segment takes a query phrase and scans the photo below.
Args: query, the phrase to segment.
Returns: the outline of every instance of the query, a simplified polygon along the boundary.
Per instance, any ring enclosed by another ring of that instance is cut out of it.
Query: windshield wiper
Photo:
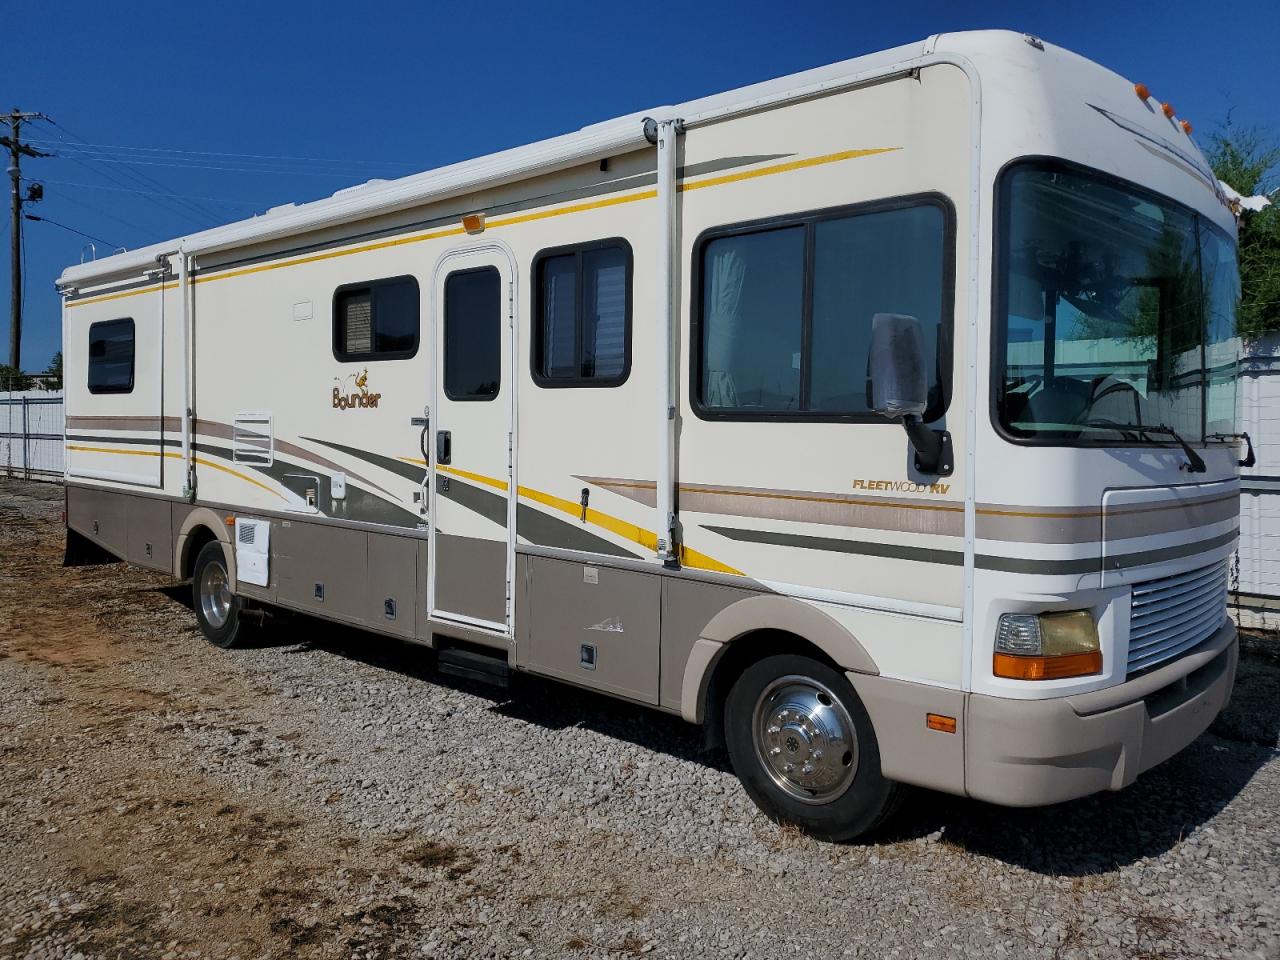
[[[1180,445],[1188,460],[1185,469],[1192,473],[1204,473],[1207,469],[1203,460],[1172,427],[1164,425],[1154,425],[1132,424],[1100,420],[1089,420],[1079,425],[1099,429],[1111,429],[1122,433],[1129,432],[1143,435],[1162,434],[1170,437]]]
[[[1247,450],[1245,457],[1237,461],[1238,466],[1247,468],[1256,465],[1256,458],[1250,437],[1246,431],[1239,433],[1217,433],[1209,435],[1206,439],[1213,439],[1223,441],[1234,441],[1238,443],[1241,439],[1245,442]]]

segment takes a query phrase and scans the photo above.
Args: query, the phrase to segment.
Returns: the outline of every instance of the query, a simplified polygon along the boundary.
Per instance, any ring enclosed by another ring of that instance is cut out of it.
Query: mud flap
[[[71,567],[101,565],[123,562],[122,560],[88,538],[68,527],[66,531],[66,540],[63,567]]]

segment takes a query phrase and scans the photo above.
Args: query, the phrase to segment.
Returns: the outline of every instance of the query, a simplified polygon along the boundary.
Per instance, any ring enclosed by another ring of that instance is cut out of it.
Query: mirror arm
[[[945,430],[935,430],[929,427],[917,416],[908,416],[901,421],[915,452],[914,462],[916,470],[923,474],[943,477],[952,475],[954,469],[954,458],[950,432]]]

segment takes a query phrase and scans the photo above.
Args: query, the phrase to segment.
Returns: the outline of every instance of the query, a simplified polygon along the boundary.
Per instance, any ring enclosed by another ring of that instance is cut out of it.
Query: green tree
[[[1280,193],[1261,211],[1242,211],[1239,224],[1238,243],[1241,286],[1240,335],[1247,340],[1253,340],[1267,333],[1280,331],[1280,206]],[[1243,196],[1267,195],[1277,190],[1277,176],[1280,171],[1280,149],[1273,137],[1256,127],[1242,128],[1235,126],[1229,115],[1226,124],[1209,139],[1208,159],[1216,176]]]
[[[6,364],[0,364],[0,391],[20,391],[30,389],[30,378],[25,374]]]
[[[48,379],[47,383],[48,389],[55,390],[61,389],[63,385],[63,356],[61,351],[57,351],[54,355],[44,373]]]

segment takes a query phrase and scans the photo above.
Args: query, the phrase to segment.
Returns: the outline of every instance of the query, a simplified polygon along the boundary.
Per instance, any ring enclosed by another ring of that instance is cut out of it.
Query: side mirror
[[[868,361],[868,376],[872,408],[876,413],[903,424],[915,452],[915,468],[923,474],[949,477],[955,467],[949,431],[932,430],[924,424],[922,417],[928,406],[928,365],[921,323],[915,316],[879,313],[873,316]]]

